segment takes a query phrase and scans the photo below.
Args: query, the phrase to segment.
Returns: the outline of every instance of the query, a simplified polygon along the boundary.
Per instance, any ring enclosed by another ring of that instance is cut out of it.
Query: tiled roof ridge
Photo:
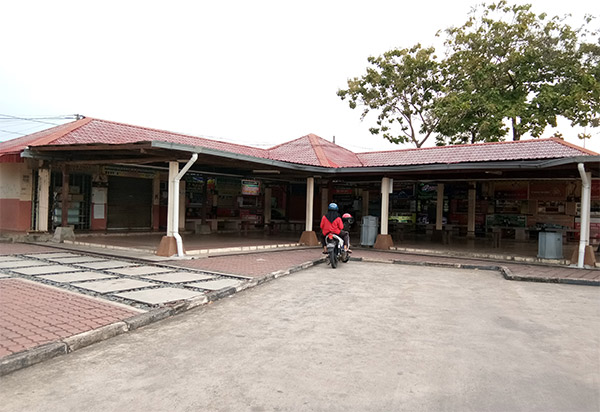
[[[163,133],[179,136],[186,138],[196,138],[238,147],[241,148],[247,148],[262,151],[266,154],[268,153],[268,150],[260,148],[240,144],[221,141],[204,137],[187,134],[161,129],[153,128],[142,126],[134,125],[126,123],[96,118],[91,118],[95,121],[106,123],[114,124],[127,127],[131,127],[137,129],[141,129],[154,132]]]
[[[56,131],[45,137],[35,142],[34,146],[42,146],[47,145],[60,138],[72,132],[96,119],[88,117],[84,117],[83,119],[75,120],[77,121],[65,125],[66,127],[64,130]]]
[[[599,154],[587,149],[585,149],[556,137],[552,137],[550,138],[541,138],[522,140],[516,140],[493,142],[484,142],[480,143],[464,144],[440,146],[401,149],[391,150],[385,150],[365,152],[355,153],[358,155],[367,154],[386,153],[433,150],[440,150],[459,147],[474,147],[496,145],[530,144],[537,142],[545,142],[550,141],[562,144],[571,148],[581,151],[590,155],[599,155]]]
[[[308,133],[310,134],[304,135],[295,139],[278,144],[267,149],[267,151],[275,150],[278,149],[283,146],[289,145],[289,144],[306,138],[313,133]]]
[[[311,133],[307,136],[312,147],[318,159],[321,166],[330,167],[337,167],[337,164],[331,162],[325,153],[323,149],[322,144],[319,140],[325,140],[318,136]]]

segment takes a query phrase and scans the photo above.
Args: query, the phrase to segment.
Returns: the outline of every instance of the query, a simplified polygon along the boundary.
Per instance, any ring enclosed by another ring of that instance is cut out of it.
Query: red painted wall
[[[32,201],[21,201],[17,199],[0,199],[0,230],[15,231],[24,232],[30,230],[31,223]]]

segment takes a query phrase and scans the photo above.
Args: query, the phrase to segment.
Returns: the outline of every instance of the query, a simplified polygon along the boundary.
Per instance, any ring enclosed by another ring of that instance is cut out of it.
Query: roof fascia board
[[[152,141],[151,147],[156,148],[167,149],[215,156],[244,161],[281,168],[307,172],[324,173],[333,173],[333,169],[325,167],[319,167],[307,165],[291,163],[270,159],[257,157],[213,149],[204,147],[180,144],[158,141]]]

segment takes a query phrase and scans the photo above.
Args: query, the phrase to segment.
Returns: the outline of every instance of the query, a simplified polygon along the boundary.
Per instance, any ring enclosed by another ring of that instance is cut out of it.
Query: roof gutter
[[[577,268],[584,268],[585,253],[586,249],[589,243],[589,233],[591,190],[590,174],[585,172],[585,168],[583,163],[579,163],[578,168],[582,181],[581,208],[581,219],[580,238],[578,252],[578,257]]]
[[[178,257],[184,257],[182,239],[179,233],[179,185],[181,179],[198,158],[198,153],[194,153],[186,164],[173,179],[174,196],[173,197],[173,236],[176,241],[177,253]]]

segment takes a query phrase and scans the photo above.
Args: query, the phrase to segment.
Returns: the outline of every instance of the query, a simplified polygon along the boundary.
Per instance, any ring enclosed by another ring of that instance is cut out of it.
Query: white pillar
[[[467,233],[467,237],[475,237],[475,225],[476,203],[476,183],[474,182],[469,183],[468,196],[468,212]]]
[[[388,229],[389,207],[389,196],[391,192],[392,179],[385,177],[382,178],[381,189],[381,230],[380,234],[384,235],[388,235]]]
[[[37,214],[36,221],[36,230],[44,232],[48,231],[49,209],[50,172],[49,169],[38,169],[38,184],[37,193],[38,205],[36,213]]]
[[[581,162],[578,167],[582,180],[581,206],[580,231],[580,241],[578,251],[578,259],[577,268],[584,268],[585,255],[585,251],[589,243],[590,212],[591,204],[591,173],[585,171],[584,165]]]
[[[180,179],[179,184],[179,215],[178,224],[180,232],[185,230],[185,225],[186,221],[185,217],[186,207],[186,200],[185,196],[186,190],[186,182]]]
[[[306,207],[306,218],[305,231],[312,231],[313,219],[314,192],[314,178],[312,177],[307,178]]]
[[[265,188],[264,195],[264,224],[268,224],[271,223],[271,209],[272,189],[270,188]]]
[[[175,205],[175,186],[174,181],[179,171],[179,163],[176,161],[170,161],[169,164],[168,194],[167,224],[167,236],[172,236],[175,231],[174,224],[174,219],[175,213],[174,209]]]
[[[443,230],[443,217],[444,195],[444,183],[437,183],[437,193],[436,216],[436,230]]]

